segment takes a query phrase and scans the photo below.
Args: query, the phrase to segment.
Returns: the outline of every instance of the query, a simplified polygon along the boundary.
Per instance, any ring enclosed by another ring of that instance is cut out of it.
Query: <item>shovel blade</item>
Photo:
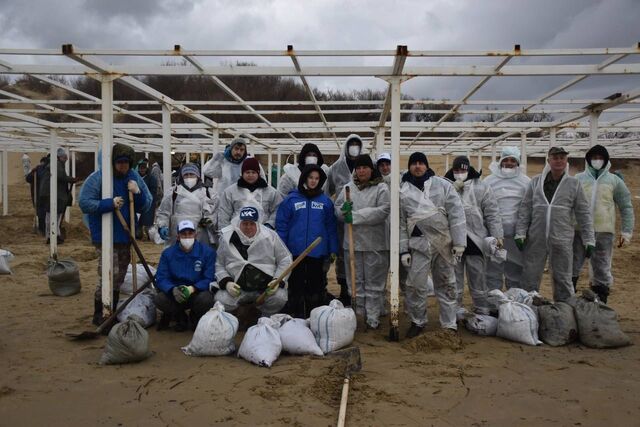
[[[360,351],[359,347],[351,347],[339,350],[329,353],[333,356],[341,358],[345,363],[345,374],[348,375],[354,372],[358,372],[362,369],[362,365]]]
[[[89,340],[93,339],[101,335],[97,332],[93,331],[84,331],[80,333],[66,333],[65,335],[72,340],[76,341]]]

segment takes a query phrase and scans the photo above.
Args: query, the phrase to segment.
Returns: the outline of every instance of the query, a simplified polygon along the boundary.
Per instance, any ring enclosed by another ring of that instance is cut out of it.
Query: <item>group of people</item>
[[[294,165],[287,164],[276,189],[267,184],[259,161],[247,153],[247,140],[238,138],[201,167],[188,162],[181,167],[173,188],[157,191],[161,178],[154,177],[146,160],[134,168],[134,151],[117,143],[113,149],[113,198],[101,198],[101,170],[90,175],[80,191],[79,205],[89,217],[92,241],[100,251],[102,214],[119,209],[126,220],[139,213],[138,228],[154,226],[166,245],[158,265],[156,305],[162,313],[158,328],[167,329],[173,321],[175,330],[194,328],[202,315],[218,300],[230,312],[245,304],[256,303],[263,316],[284,311],[296,317],[308,317],[311,310],[335,298],[327,290],[327,273],[333,262],[342,302],[350,305],[352,284],[356,292],[355,307],[370,329],[380,329],[380,318],[386,314],[386,289],[390,257],[390,185],[391,163],[389,154],[381,152],[376,161],[363,152],[363,140],[356,134],[347,136],[338,160],[328,168],[317,145],[304,144]],[[457,157],[443,178],[436,175],[423,152],[412,153],[400,181],[400,262],[405,311],[411,323],[405,335],[410,338],[422,333],[427,321],[427,297],[431,281],[439,306],[440,327],[456,331],[458,318],[464,311],[462,298],[466,276],[475,314],[490,314],[496,309],[487,301],[488,290],[515,287],[537,291],[548,258],[555,301],[565,301],[573,294],[585,260],[591,258],[591,287],[605,303],[613,281],[611,274],[612,247],[630,243],[634,220],[630,194],[621,177],[611,173],[607,149],[598,145],[587,151],[585,170],[574,177],[568,174],[568,153],[562,147],[551,147],[543,173],[530,180],[520,168],[520,153],[516,147],[504,147],[499,160],[490,165],[491,174],[484,179],[465,156]],[[130,236],[114,218],[113,302],[117,300],[130,257]],[[95,295],[94,324],[103,321],[100,280]],[[321,240],[293,270],[290,266],[319,236]],[[616,207],[622,218],[621,230],[616,240]],[[129,211],[129,197],[133,197],[135,213]]]

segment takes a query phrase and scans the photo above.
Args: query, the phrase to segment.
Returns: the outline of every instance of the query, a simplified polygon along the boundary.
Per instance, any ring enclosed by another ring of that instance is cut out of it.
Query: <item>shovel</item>
[[[139,288],[105,320],[99,325],[95,331],[86,331],[79,333],[66,333],[65,335],[73,340],[87,340],[96,338],[115,321],[117,317],[136,296],[147,288],[152,283],[157,286],[155,278],[148,265],[139,247],[136,242],[134,237],[119,209],[116,208],[115,213],[124,229],[128,232],[130,239],[136,253],[150,280],[149,282]]]
[[[359,347],[352,347],[336,351],[331,353],[332,356],[336,356],[344,360],[345,365],[344,378],[337,426],[342,427],[345,425],[348,396],[351,375],[355,372],[359,372],[362,368],[362,366]]]

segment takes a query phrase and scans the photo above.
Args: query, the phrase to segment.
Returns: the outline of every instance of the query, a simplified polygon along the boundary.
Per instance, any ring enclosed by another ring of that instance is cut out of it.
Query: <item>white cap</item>
[[[189,229],[195,231],[195,227],[192,221],[188,220],[182,220],[184,221],[180,221],[178,225],[178,232]]]
[[[383,152],[378,156],[377,161],[378,162],[382,160],[388,161],[391,162],[391,157],[389,153],[385,152]]]

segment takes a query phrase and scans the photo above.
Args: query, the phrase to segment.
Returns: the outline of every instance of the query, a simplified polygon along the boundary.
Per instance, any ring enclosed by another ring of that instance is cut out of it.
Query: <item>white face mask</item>
[[[599,170],[604,166],[604,160],[598,159],[597,160],[593,160],[591,161],[591,165],[594,169]]]
[[[184,181],[183,179],[185,186],[186,186],[190,189],[194,187],[197,183],[198,179],[196,178],[184,178]]]
[[[502,174],[506,177],[511,177],[516,175],[518,171],[518,169],[516,168],[510,168],[502,167],[501,170]]]
[[[194,244],[195,240],[194,238],[181,238],[180,240],[180,244],[185,250],[190,251],[192,248]]]
[[[457,181],[464,181],[466,180],[468,176],[468,172],[465,172],[461,173],[454,173],[454,179]]]
[[[305,159],[305,164],[308,165],[314,165],[318,163],[318,158],[314,156],[307,156]]]
[[[348,152],[349,156],[354,157],[358,156],[360,153],[360,147],[357,145],[353,145],[349,147],[348,148]]]

